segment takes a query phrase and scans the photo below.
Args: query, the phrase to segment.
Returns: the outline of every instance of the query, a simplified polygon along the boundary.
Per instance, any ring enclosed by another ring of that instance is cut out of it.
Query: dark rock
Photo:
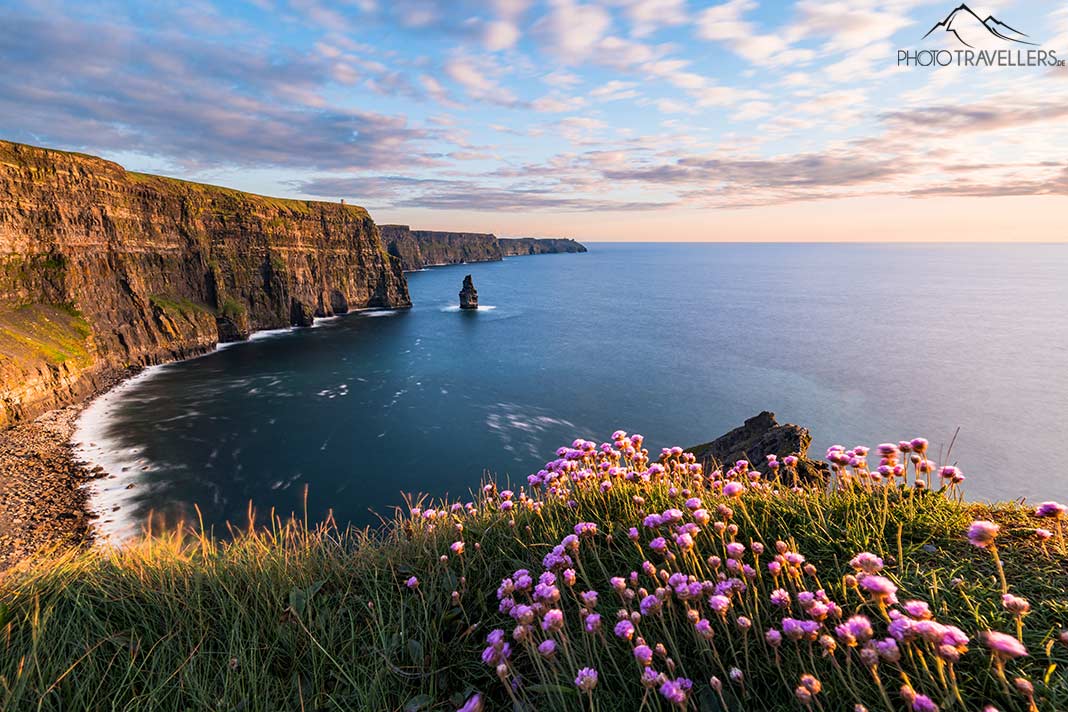
[[[747,420],[741,425],[711,442],[687,448],[709,471],[722,467],[729,467],[739,460],[746,460],[762,473],[768,474],[767,456],[774,453],[780,462],[787,456],[793,455],[799,458],[797,469],[799,477],[806,480],[816,479],[827,472],[827,464],[807,458],[807,450],[811,443],[811,437],[807,429],[793,424],[778,425],[773,413],[765,411]]]
[[[471,275],[467,275],[464,279],[462,288],[459,293],[460,305],[461,309],[478,309],[478,295],[473,283]]]

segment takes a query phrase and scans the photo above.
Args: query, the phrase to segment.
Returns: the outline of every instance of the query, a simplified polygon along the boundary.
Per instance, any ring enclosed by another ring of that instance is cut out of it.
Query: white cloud
[[[548,95],[535,100],[530,106],[536,111],[547,113],[559,113],[577,110],[585,106],[585,99],[581,97],[563,97]]]
[[[601,102],[614,101],[638,97],[639,93],[632,88],[636,86],[636,83],[617,80],[612,80],[596,88],[590,92],[590,97]]]
[[[778,34],[761,34],[755,24],[745,19],[744,15],[758,6],[754,0],[730,0],[725,3],[708,8],[701,13],[697,22],[697,33],[700,38],[724,43],[734,52],[753,64],[769,65],[804,62],[812,58],[811,50],[791,49],[791,43]]]
[[[682,25],[689,20],[686,8],[686,0],[613,0],[617,4],[623,6],[624,12],[631,24],[631,35],[635,37],[644,37],[655,32],[662,27]]]
[[[483,30],[483,43],[486,49],[492,52],[511,48],[517,43],[520,37],[520,30],[513,22],[502,20],[496,20],[485,24]]]
[[[548,51],[564,62],[574,62],[582,59],[589,55],[611,26],[611,15],[600,6],[582,4],[573,0],[551,0],[551,8],[534,26],[533,30]]]
[[[475,99],[506,106],[513,106],[518,103],[515,94],[510,90],[499,85],[495,80],[488,76],[485,68],[478,66],[474,60],[466,57],[454,57],[445,63],[444,68],[445,74],[453,81],[463,87],[468,96]]]

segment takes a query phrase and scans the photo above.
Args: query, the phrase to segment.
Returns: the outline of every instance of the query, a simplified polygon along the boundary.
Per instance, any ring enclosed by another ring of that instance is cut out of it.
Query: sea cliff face
[[[244,338],[253,330],[311,324],[313,317],[342,313],[360,307],[410,307],[407,285],[398,262],[390,257],[375,224],[364,209],[341,204],[275,199],[217,187],[134,173],[103,159],[0,141],[0,426],[75,399],[94,388],[102,375],[129,366],[146,365],[205,352],[219,342]]]
[[[380,229],[389,252],[398,260],[405,271],[417,270],[429,266],[477,262],[498,261],[508,256],[560,253],[587,252],[586,247],[571,239],[499,238],[492,234],[482,233],[462,233],[420,230],[412,230],[406,225],[381,225]]]

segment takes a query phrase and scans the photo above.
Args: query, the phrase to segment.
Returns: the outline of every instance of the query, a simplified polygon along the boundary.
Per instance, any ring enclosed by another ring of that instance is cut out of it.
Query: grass
[[[55,366],[68,362],[87,367],[91,362],[90,345],[91,329],[78,311],[67,305],[27,304],[0,310],[0,358],[6,357],[18,361],[29,363],[42,360]]]
[[[962,502],[954,488],[918,491],[912,482],[875,483],[865,469],[841,470],[833,483],[787,484],[753,479],[737,468],[704,476],[684,455],[668,454],[660,470],[628,446],[616,450],[615,469],[601,470],[599,451],[569,450],[536,486],[515,494],[487,485],[469,505],[412,502],[376,531],[307,526],[294,519],[249,526],[222,540],[182,527],[151,533],[125,547],[67,551],[14,571],[0,585],[0,697],[5,709],[240,710],[454,710],[470,700],[468,709],[733,710],[791,709],[906,710],[910,695],[925,695],[942,709],[1068,710],[1068,646],[1057,640],[1068,621],[1068,561],[1054,540],[1039,542],[1035,528],[1051,524],[1020,504],[974,505]],[[854,614],[868,617],[878,639],[887,638],[887,613],[902,609],[869,596],[849,560],[864,550],[880,557],[898,598],[925,600],[938,624],[958,627],[970,638],[966,650],[942,651],[921,639],[901,640],[898,660],[875,658],[838,638],[834,627]],[[1029,655],[1005,662],[1006,682],[980,636],[990,630],[1016,635],[1016,618],[1001,605],[1003,592],[992,551],[969,545],[964,533],[974,518],[994,519],[1001,527],[996,546],[1012,593],[1031,602],[1020,633]],[[815,621],[816,613],[802,613],[800,592],[819,590],[841,607],[840,621],[833,610],[816,634],[839,642],[830,654],[824,639],[769,645],[765,632],[784,629],[784,617]],[[711,612],[709,594],[718,581],[737,578],[727,565],[731,543],[747,547],[737,561],[754,566],[744,592],[734,590],[723,617]],[[633,620],[653,653],[654,682],[643,687],[633,649],[641,643],[618,638],[612,630],[621,614]],[[778,543],[815,567],[774,577],[769,567]],[[528,569],[536,581],[547,564],[557,579],[534,601],[515,570]],[[688,573],[709,584],[695,599],[670,590]],[[703,521],[692,547],[670,541],[682,524]],[[659,690],[684,679],[693,682],[681,704],[671,703]],[[588,695],[573,683],[582,667],[596,668],[599,682]],[[533,605],[534,625],[512,640],[518,617],[518,605]],[[806,701],[796,690],[805,673],[819,679],[819,692]],[[645,516],[674,508],[682,520],[644,527]],[[546,631],[537,623],[550,608],[563,611],[562,628]],[[768,599],[778,586],[789,592],[789,610],[777,610]],[[495,628],[503,631],[511,650],[485,642]],[[736,498],[723,495],[725,481],[747,483]],[[1017,676],[1034,685],[1033,701],[1014,686]],[[579,522],[597,524],[593,534],[573,537]],[[714,637],[707,641],[693,623],[707,619]],[[597,590],[597,605],[586,607],[579,593]],[[664,556],[653,553],[657,535],[669,539]],[[535,649],[548,638],[557,646],[549,657]],[[657,610],[640,612],[651,597]]]
[[[177,314],[187,318],[192,318],[199,314],[205,314],[214,316],[215,312],[211,307],[206,304],[185,298],[172,295],[162,295],[154,294],[150,296],[150,302],[154,305],[166,311]]]

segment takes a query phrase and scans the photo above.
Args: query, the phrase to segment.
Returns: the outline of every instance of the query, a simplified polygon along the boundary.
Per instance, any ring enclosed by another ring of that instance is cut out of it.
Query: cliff
[[[275,199],[223,188],[130,172],[104,159],[0,141],[0,426],[78,398],[95,387],[103,374],[133,365],[145,365],[204,352],[220,341],[245,338],[252,330],[311,324],[313,317],[342,313],[358,307],[410,307],[406,282],[397,262],[390,258],[377,228],[365,209],[341,204]]]
[[[534,238],[525,237],[521,238],[499,238],[498,241],[503,257],[556,253],[582,253],[587,252],[587,248],[577,241],[567,238]]]
[[[568,239],[498,238],[494,234],[478,233],[464,233],[412,230],[406,225],[382,225],[380,228],[389,253],[397,258],[405,272],[437,265],[495,261],[511,256],[569,252],[587,252],[586,248],[576,241]]]

